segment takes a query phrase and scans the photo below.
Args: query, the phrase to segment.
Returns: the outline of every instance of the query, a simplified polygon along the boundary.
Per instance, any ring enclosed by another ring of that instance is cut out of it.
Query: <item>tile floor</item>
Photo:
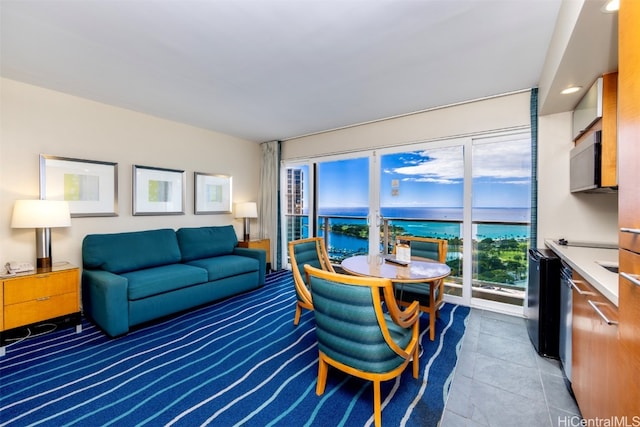
[[[440,427],[520,426],[533,427],[557,427],[579,425],[579,409],[565,386],[559,361],[538,356],[529,340],[524,319],[472,308],[459,358]]]

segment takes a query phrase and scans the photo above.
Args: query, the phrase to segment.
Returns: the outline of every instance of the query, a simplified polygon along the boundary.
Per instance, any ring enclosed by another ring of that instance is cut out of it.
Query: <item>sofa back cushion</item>
[[[176,233],[173,229],[159,229],[154,230],[108,234],[97,234],[87,235],[83,241],[82,251],[84,268],[89,269],[109,271],[116,274],[180,262],[181,254],[177,240]]]
[[[226,226],[217,226],[186,228],[181,228],[176,232],[179,245],[182,255],[182,260],[186,262],[199,259],[231,254],[237,245],[237,237],[233,226],[230,225]]]

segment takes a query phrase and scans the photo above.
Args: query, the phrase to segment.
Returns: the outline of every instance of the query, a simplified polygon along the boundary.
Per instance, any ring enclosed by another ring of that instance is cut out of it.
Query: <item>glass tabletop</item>
[[[412,258],[410,262],[406,265],[402,265],[393,263],[381,256],[358,255],[344,259],[341,264],[344,270],[355,275],[386,278],[391,279],[396,282],[423,282],[435,280],[448,276],[451,272],[450,267],[443,263],[423,258]]]

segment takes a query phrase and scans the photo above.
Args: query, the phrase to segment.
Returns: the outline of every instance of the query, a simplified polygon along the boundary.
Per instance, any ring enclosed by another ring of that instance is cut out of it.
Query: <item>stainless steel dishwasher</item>
[[[561,362],[568,389],[572,392],[571,384],[572,352],[572,288],[573,282],[572,278],[573,272],[572,268],[563,261],[561,262],[560,298],[560,322],[559,341],[559,355]]]

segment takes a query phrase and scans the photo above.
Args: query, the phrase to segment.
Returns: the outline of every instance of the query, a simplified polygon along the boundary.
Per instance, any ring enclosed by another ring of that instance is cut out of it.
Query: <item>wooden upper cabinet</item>
[[[633,0],[622,0],[620,7],[618,21],[619,25],[618,112],[618,129],[619,207],[619,224],[621,228],[640,229],[640,199],[639,195],[640,183],[640,35],[640,2]],[[624,232],[620,232],[619,247],[640,253],[640,235]]]
[[[603,75],[602,80],[602,117],[593,123],[576,141],[577,145],[588,139],[593,139],[596,131],[602,131],[601,140],[601,178],[600,185],[603,187],[616,187],[618,183],[617,158],[617,127],[618,113],[617,109],[618,73],[614,72]]]
[[[617,106],[618,72],[603,75],[603,105],[602,130],[602,166],[601,185],[604,187],[613,187],[618,185],[617,166]]]

